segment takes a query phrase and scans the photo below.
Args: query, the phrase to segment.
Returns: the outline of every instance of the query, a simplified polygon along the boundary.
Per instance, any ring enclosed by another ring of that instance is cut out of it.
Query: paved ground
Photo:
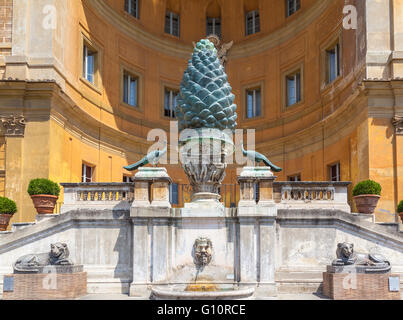
[[[130,297],[125,294],[89,294],[78,299],[79,300],[143,300],[136,297]],[[313,293],[311,294],[278,294],[278,297],[273,300],[331,300],[321,294]],[[401,300],[403,300],[403,290],[401,296]],[[0,300],[2,300],[2,295],[0,292]]]
[[[139,300],[139,298],[133,297],[129,297],[128,295],[122,294],[89,294],[79,299],[80,300]],[[276,300],[327,300],[329,299],[325,297],[320,295],[314,294],[279,294]]]

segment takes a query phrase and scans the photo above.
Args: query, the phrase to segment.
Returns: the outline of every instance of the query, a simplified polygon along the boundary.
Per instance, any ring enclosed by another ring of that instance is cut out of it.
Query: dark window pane
[[[219,18],[211,18],[207,17],[206,24],[206,35],[214,34],[221,38],[221,19]]]
[[[123,91],[123,101],[126,103],[130,102],[128,100],[129,93],[128,95],[129,91],[128,90],[128,75],[125,74],[124,77],[123,83],[124,81],[123,89],[124,93]]]
[[[300,102],[301,100],[301,88],[300,73],[297,73],[296,76],[296,102]]]
[[[286,0],[287,2],[287,15],[290,16],[296,12],[296,11],[300,9],[300,0]]]
[[[256,12],[255,19],[255,28],[254,33],[260,32],[260,19],[259,14],[260,13]]]
[[[248,118],[252,118],[253,116],[253,91],[248,91],[247,94],[247,116]]]
[[[170,16],[169,11],[166,15],[165,20],[165,33],[171,34],[169,33],[171,33],[170,26]]]
[[[137,80],[132,78],[130,84],[130,105],[135,106],[137,105]]]
[[[82,69],[83,73],[82,74],[83,78],[86,78],[86,70],[87,66],[86,68],[87,51],[87,48],[84,44],[83,49],[83,71]]]
[[[295,88],[295,78],[292,76],[288,76],[287,79],[287,104],[288,106],[292,105],[296,103]]]
[[[178,188],[178,184],[174,183],[170,184],[170,200],[171,204],[179,204]]]
[[[86,166],[86,182],[91,182],[92,180],[92,167],[88,166]]]
[[[251,11],[246,14],[246,35],[248,35],[256,33],[260,31],[260,23],[259,12],[257,11]]]
[[[340,181],[340,164],[337,164],[330,167],[330,172],[331,178],[330,176],[331,181]]]
[[[301,101],[301,77],[300,72],[293,74],[286,77],[287,97],[287,106],[290,106],[295,104]]]
[[[175,118],[175,109],[177,102],[177,98],[178,92],[167,89],[165,90],[164,105],[164,114],[166,117]]]
[[[95,52],[90,50],[87,46],[84,46],[84,65],[86,69],[84,71],[84,76],[89,82],[94,83],[95,55],[96,54]]]
[[[165,32],[175,36],[178,36],[179,38],[180,23],[179,19],[179,15],[169,11],[167,11],[165,19],[165,29],[164,27]]]

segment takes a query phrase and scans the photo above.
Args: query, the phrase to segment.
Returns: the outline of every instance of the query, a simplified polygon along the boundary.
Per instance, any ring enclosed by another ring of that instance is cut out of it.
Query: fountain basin
[[[157,286],[152,288],[151,293],[152,299],[159,300],[249,300],[253,299],[253,295],[255,291],[254,287],[243,288],[239,288],[232,285],[225,286],[221,286],[215,291],[186,291],[186,288],[190,285],[185,284],[181,285]]]

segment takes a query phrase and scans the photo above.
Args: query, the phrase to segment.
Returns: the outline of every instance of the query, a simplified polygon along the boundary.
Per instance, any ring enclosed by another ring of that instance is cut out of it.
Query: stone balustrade
[[[277,182],[269,177],[240,177],[240,201],[237,207],[248,207],[256,205],[254,186],[259,183],[259,206],[274,206],[278,209],[338,209],[347,212],[352,212],[348,202],[348,194],[347,189],[351,182]],[[128,209],[132,206],[150,206],[170,207],[168,189],[169,179],[158,181],[150,181],[138,177],[135,183],[62,183],[64,190],[64,202],[59,212],[63,213],[78,208],[99,208],[103,206],[107,208]],[[150,191],[149,187],[150,182],[154,185]]]
[[[330,209],[328,208],[343,210],[341,211],[351,212],[351,209],[348,203],[348,191],[347,189],[351,182],[326,182],[305,181],[301,182],[274,182],[274,200],[276,203],[278,209],[312,209],[317,208]]]
[[[134,197],[134,187],[133,183],[61,183],[64,189],[64,202],[59,213],[64,213],[71,210],[78,209],[100,209],[103,207],[106,209],[129,209]]]

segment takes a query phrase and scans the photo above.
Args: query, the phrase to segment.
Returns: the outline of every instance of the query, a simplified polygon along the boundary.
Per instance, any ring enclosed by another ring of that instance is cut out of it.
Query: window
[[[125,0],[125,11],[132,15],[134,17],[138,19],[139,16],[138,15],[139,10],[138,9],[138,4],[139,0]]]
[[[179,204],[178,189],[178,184],[175,183],[171,183],[169,186],[169,191],[170,203],[173,204]]]
[[[95,84],[96,61],[97,53],[94,49],[93,49],[86,43],[84,43],[83,50],[83,78],[84,78],[88,81],[93,84]]]
[[[341,181],[340,176],[340,163],[335,163],[337,164],[331,165],[329,167],[329,175],[330,181]]]
[[[255,11],[251,11],[246,14],[246,35],[250,35],[255,33],[260,32],[260,22],[259,11],[257,10],[253,10]]]
[[[221,37],[221,19],[219,18],[211,18],[207,17],[207,20],[206,25],[207,23],[206,30],[206,34],[207,36],[213,34],[217,35],[220,39]]]
[[[123,175],[123,176],[122,182],[129,183],[127,182],[131,182],[131,177],[127,175]]]
[[[179,37],[179,15],[169,11],[167,11],[165,19],[165,33],[166,33]]]
[[[259,88],[255,88],[257,89],[252,89],[246,90],[246,97],[247,117],[248,119],[260,116],[261,114],[261,89]]]
[[[326,51],[326,56],[327,74],[326,78],[328,84],[334,81],[340,74],[340,68],[339,43],[338,43],[331,48],[327,50]]]
[[[300,9],[300,0],[286,0],[287,4],[287,16],[290,16]]]
[[[138,107],[138,101],[137,97],[138,91],[138,77],[132,75],[126,72],[124,72],[123,79],[123,102],[132,106]]]
[[[177,96],[179,92],[176,90],[174,90],[166,88],[165,90],[164,99],[164,116],[171,118],[175,118],[175,108],[177,104]]]
[[[297,175],[288,176],[287,179],[289,181],[301,181],[301,175],[299,174],[295,174]]]
[[[286,98],[287,106],[290,106],[300,102],[301,100],[301,73],[302,72],[298,71],[296,73],[290,74],[286,76]]]
[[[93,176],[95,167],[87,164],[82,163],[82,182],[93,182]]]

